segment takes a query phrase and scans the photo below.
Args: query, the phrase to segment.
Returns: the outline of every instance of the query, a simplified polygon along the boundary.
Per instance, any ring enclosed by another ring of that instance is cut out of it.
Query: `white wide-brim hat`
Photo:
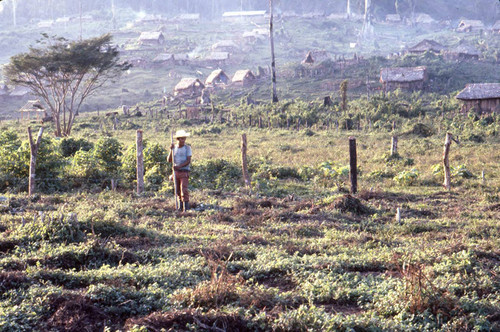
[[[174,138],[189,137],[190,135],[191,134],[187,132],[184,130],[179,130],[174,134]]]

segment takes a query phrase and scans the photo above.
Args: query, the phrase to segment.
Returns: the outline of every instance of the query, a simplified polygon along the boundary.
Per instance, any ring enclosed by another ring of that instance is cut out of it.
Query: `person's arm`
[[[167,162],[173,162],[173,150],[175,146],[175,144],[172,144],[170,148],[169,154],[167,158]]]
[[[174,166],[174,170],[178,170],[177,171],[184,167],[188,166],[191,162],[191,156],[188,156],[185,162],[179,165]]]

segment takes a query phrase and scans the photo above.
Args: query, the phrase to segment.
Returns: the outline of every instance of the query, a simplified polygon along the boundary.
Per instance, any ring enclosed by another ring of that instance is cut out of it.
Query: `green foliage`
[[[19,239],[24,244],[35,244],[41,241],[46,241],[52,243],[70,243],[83,241],[86,238],[84,232],[80,229],[80,225],[69,215],[55,214],[41,215],[35,220],[24,225],[19,225],[13,232],[12,236]]]
[[[93,144],[87,140],[83,138],[77,139],[70,137],[65,137],[60,141],[60,145],[61,153],[63,157],[70,157],[74,156],[76,152],[80,150],[84,151],[88,151],[92,150],[93,146]]]
[[[236,188],[241,180],[241,168],[236,165],[236,164],[223,159],[209,159],[193,163],[192,167],[190,183],[196,188],[219,189],[225,189]]]
[[[410,171],[405,170],[397,174],[393,179],[398,185],[405,186],[410,186],[414,184],[418,180],[419,176],[419,172],[415,169],[408,170]]]
[[[100,168],[107,177],[113,178],[118,176],[118,172],[121,165],[120,157],[122,154],[121,150],[122,146],[117,139],[113,138],[101,137],[95,144],[93,152],[94,156],[97,160]]]

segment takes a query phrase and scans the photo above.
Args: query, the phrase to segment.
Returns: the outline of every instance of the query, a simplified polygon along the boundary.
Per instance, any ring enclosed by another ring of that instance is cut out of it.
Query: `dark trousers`
[[[189,183],[189,171],[175,171],[176,184],[176,191],[180,201],[183,202],[189,202],[188,181]]]

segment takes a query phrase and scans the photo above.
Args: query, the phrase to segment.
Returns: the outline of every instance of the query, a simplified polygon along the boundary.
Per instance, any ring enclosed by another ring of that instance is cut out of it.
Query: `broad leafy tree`
[[[55,135],[58,137],[70,135],[73,123],[85,99],[99,89],[107,82],[119,76],[122,72],[131,66],[127,63],[120,63],[117,49],[111,45],[111,35],[107,34],[100,37],[77,41],[69,41],[63,38],[48,37],[46,34],[41,42],[43,47],[37,48],[31,47],[29,51],[12,57],[5,70],[7,80],[16,85],[28,87],[33,93],[44,101],[55,124]]]

